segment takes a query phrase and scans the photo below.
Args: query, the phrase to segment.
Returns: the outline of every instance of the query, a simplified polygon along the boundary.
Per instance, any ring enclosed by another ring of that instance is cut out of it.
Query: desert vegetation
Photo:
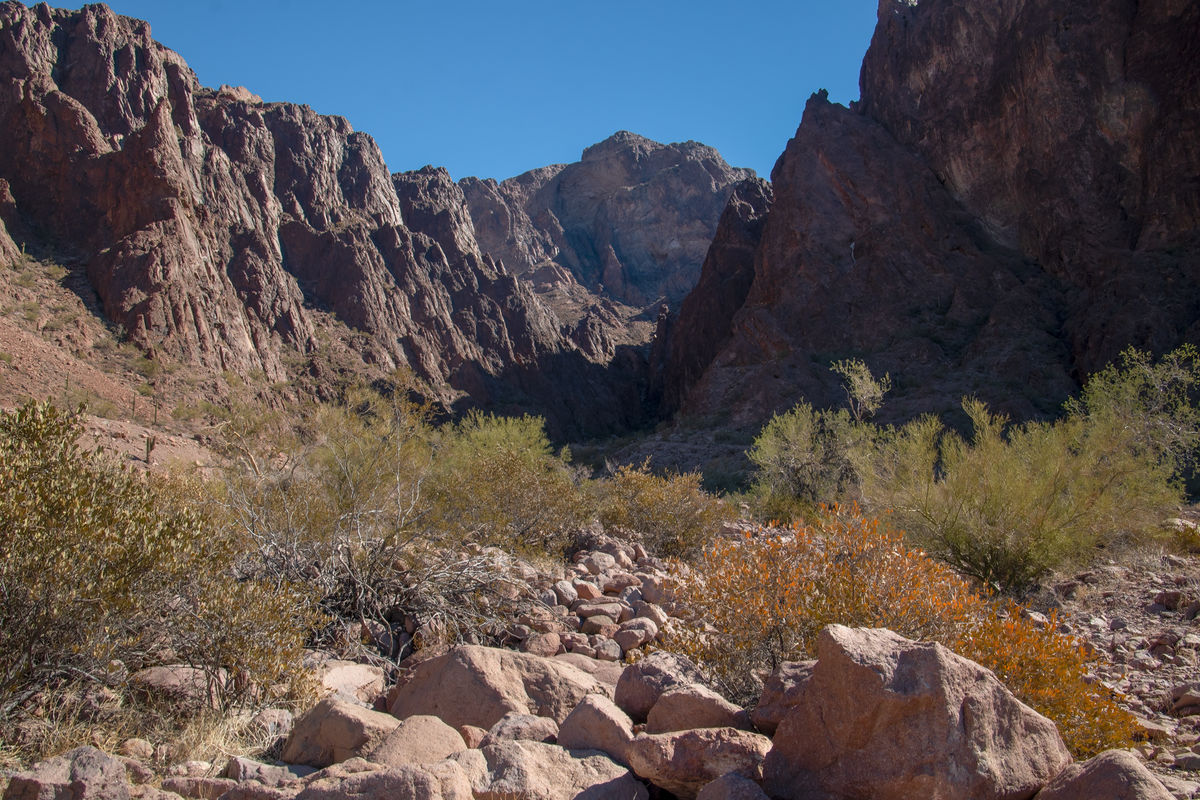
[[[749,494],[723,498],[704,492],[698,473],[658,475],[647,462],[593,474],[550,445],[540,420],[471,413],[456,421],[437,421],[404,373],[373,385],[345,384],[331,401],[270,409],[236,402],[196,406],[226,464],[215,476],[134,472],[79,444],[79,413],[35,402],[0,416],[1,705],[7,751],[27,759],[67,745],[63,718],[128,731],[130,716],[183,726],[201,710],[150,708],[129,689],[128,676],[156,663],[186,664],[206,677],[206,707],[225,711],[268,703],[302,706],[314,697],[301,664],[305,647],[319,647],[393,671],[414,651],[454,643],[511,645],[514,621],[542,613],[544,603],[524,578],[530,562],[561,572],[591,524],[672,564],[674,619],[655,645],[689,656],[730,699],[753,704],[765,670],[813,655],[817,635],[828,623],[889,628],[913,639],[937,642],[992,669],[1019,697],[1055,721],[1078,756],[1130,743],[1132,719],[1088,673],[1093,655],[1049,618],[1029,612],[1012,600],[1058,570],[1137,543],[1163,543],[1162,524],[1182,498],[1197,448],[1196,353],[1187,347],[1156,361],[1135,351],[1094,378],[1056,421],[1013,424],[974,399],[964,400],[968,433],[927,415],[898,428],[871,422],[888,389],[860,362],[839,362],[850,409],[815,409],[803,403],[767,424],[749,454],[757,469]],[[108,706],[80,699],[104,691]]]

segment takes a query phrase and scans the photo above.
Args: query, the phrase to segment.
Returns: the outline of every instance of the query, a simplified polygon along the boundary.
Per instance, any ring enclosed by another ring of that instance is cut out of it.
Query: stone
[[[8,777],[8,784],[3,795],[4,800],[129,800],[130,792],[125,766],[120,760],[88,745],[68,751],[62,755],[35,763],[28,770],[13,772]]]
[[[400,720],[390,715],[366,709],[330,696],[322,700],[314,707],[297,719],[281,753],[281,759],[288,763],[324,767],[361,755],[375,746],[400,724]]]
[[[567,750],[599,750],[619,763],[628,764],[627,750],[633,740],[633,721],[613,701],[600,695],[591,695],[583,700],[565,719],[559,729],[557,743]]]
[[[615,702],[637,722],[644,721],[661,694],[669,689],[693,683],[704,684],[703,678],[696,666],[685,657],[663,651],[656,651],[626,668],[617,684],[614,696]]]
[[[1037,795],[1037,800],[1092,800],[1096,798],[1120,798],[1124,800],[1173,800],[1172,796],[1157,778],[1134,756],[1127,751],[1119,750],[1108,750],[1084,762],[1069,765],[1048,783]]]
[[[619,662],[624,654],[623,649],[619,643],[613,639],[605,638],[595,644],[594,648],[597,660],[609,662]],[[617,630],[616,634],[620,634]]]
[[[771,740],[762,735],[730,728],[707,728],[669,733],[637,735],[628,748],[629,763],[636,775],[685,800],[695,797],[704,785],[726,774],[733,773],[752,780],[761,779],[764,759],[771,746]]]
[[[587,694],[604,691],[604,687],[593,677],[562,661],[499,649],[476,646],[460,646],[439,657],[419,664],[412,672],[408,681],[394,694],[389,711],[399,718],[420,714],[437,716],[453,727],[469,724],[488,729],[510,711],[548,717],[560,722]]]
[[[647,602],[644,601],[633,604],[635,617],[644,618],[651,620],[661,629],[667,622],[669,618],[665,611],[660,606]]]
[[[688,684],[665,691],[655,703],[648,714],[646,726],[646,733],[660,733],[700,728],[737,727],[743,710],[727,700],[714,691],[700,684]]]
[[[729,773],[704,785],[697,795],[697,800],[768,800],[767,796],[756,782],[735,773]]]
[[[352,759],[315,774],[306,779],[304,788],[294,796],[296,800],[344,800],[349,797],[358,800],[472,800],[470,781],[458,766],[435,765],[430,768],[411,766],[384,767],[359,759]]]
[[[481,752],[486,762],[486,776],[475,787],[474,800],[507,800],[514,797],[523,800],[648,800],[647,789],[625,768],[600,753],[571,753],[558,746],[526,741],[503,741],[483,748]]]
[[[144,739],[135,737],[123,740],[118,746],[117,751],[119,755],[125,756],[143,761],[153,759],[154,755],[154,747],[150,742]]]
[[[532,635],[523,641],[521,647],[522,651],[541,657],[551,657],[563,651],[563,644],[559,634],[550,632]]]
[[[780,723],[802,695],[803,686],[811,676],[816,663],[815,659],[798,662],[781,662],[765,681],[758,704],[750,713],[750,719],[758,730],[768,735],[774,735]]]
[[[584,619],[580,629],[580,632],[591,635],[601,635],[607,637],[609,634],[614,633],[618,630],[618,626],[615,620],[604,614],[595,614]]]
[[[627,652],[654,641],[658,636],[659,630],[658,625],[648,618],[639,617],[621,623],[617,632],[613,637],[622,650]]]
[[[331,660],[323,663],[321,667],[321,681],[324,688],[341,699],[369,706],[373,705],[375,699],[384,693],[385,685],[383,670],[375,666],[340,660]]]
[[[437,762],[465,749],[467,745],[462,735],[437,717],[425,715],[413,715],[405,718],[372,747],[362,752],[363,757],[369,761],[391,767],[423,764]]]
[[[554,583],[552,587],[559,603],[566,606],[570,605],[580,598],[578,593],[572,583],[564,579]]]
[[[508,740],[523,740],[555,744],[560,727],[553,719],[514,712],[510,712],[493,725],[479,745],[481,749],[491,744]]]
[[[969,797],[981,800],[1031,796],[1072,760],[1053,723],[1018,701],[988,670],[934,643],[917,643],[884,629],[855,629],[831,624],[818,635],[818,660],[796,703],[777,728],[764,770],[764,789],[770,796],[788,800],[824,795],[866,795],[879,800],[896,800],[920,796]]]
[[[473,725],[463,725],[458,727],[458,731],[468,748],[478,748],[489,731]]]
[[[238,756],[230,758],[222,776],[237,782],[253,781],[271,787],[287,786],[295,783],[315,772],[315,768],[302,765],[273,765]]]
[[[615,621],[620,616],[622,607],[620,603],[614,602],[601,602],[603,601],[589,602],[584,601],[575,606],[574,611],[581,618],[586,619],[595,616],[605,616]]]
[[[607,689],[606,694],[611,696],[624,669],[623,664],[599,660],[594,657],[576,653],[564,653],[556,656],[556,660],[560,660],[573,666],[592,676]]]
[[[571,583],[576,592],[578,599],[584,601],[599,600],[604,597],[602,590],[593,582],[577,579]]]

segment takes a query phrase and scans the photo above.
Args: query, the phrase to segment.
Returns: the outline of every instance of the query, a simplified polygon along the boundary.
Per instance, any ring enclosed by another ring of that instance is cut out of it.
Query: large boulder
[[[1013,800],[1030,797],[1071,762],[1070,756],[1053,723],[1020,702],[986,669],[934,643],[916,643],[884,629],[853,629],[835,624],[823,630],[818,641],[818,661],[797,702],[779,726],[765,766],[764,788],[770,796],[786,800],[834,797],[897,800],[916,797],[971,798],[975,800]]]
[[[440,761],[466,748],[466,743],[460,733],[437,717],[426,715],[414,715],[403,720],[372,747],[364,751],[363,757],[370,761],[387,766],[399,766],[425,764]]]
[[[323,700],[295,721],[293,729],[284,746],[281,757],[287,763],[324,767],[358,756],[372,749],[400,724],[399,720],[389,715],[369,710],[330,696]]]
[[[662,651],[656,651],[625,669],[617,684],[614,696],[615,702],[636,721],[645,721],[651,709],[662,694],[670,689],[691,684],[703,684],[703,678],[696,666],[686,657]]]
[[[439,657],[422,663],[414,669],[409,679],[393,696],[389,709],[394,716],[403,718],[417,714],[435,715],[453,727],[472,725],[488,729],[508,713],[513,712],[548,717],[560,723],[575,706],[589,694],[605,691],[603,685],[593,677],[561,661],[500,649],[477,646],[460,646]]]
[[[628,749],[633,740],[633,721],[611,699],[598,695],[591,695],[583,700],[568,716],[560,727],[557,740],[559,746],[569,750],[597,750],[606,754],[619,763],[628,764]]]
[[[768,735],[774,735],[780,723],[799,699],[803,686],[811,676],[816,660],[795,662],[781,662],[765,681],[758,704],[750,713],[751,720],[757,729]]]
[[[130,788],[124,762],[90,746],[84,746],[69,751],[59,756],[35,763],[29,770],[12,773],[3,795],[4,800],[130,800]]]
[[[317,773],[306,780],[306,786],[295,796],[295,800],[400,800],[472,800],[472,786],[464,771],[455,763],[443,761],[428,767],[406,766],[386,767],[356,758]]]
[[[502,741],[482,748],[482,753],[485,771],[474,776],[474,796],[475,800],[631,800],[648,800],[648,791],[627,769],[599,753],[571,753],[557,746],[527,741]]]
[[[702,786],[730,772],[752,780],[761,779],[764,759],[771,746],[771,740],[764,736],[732,728],[708,728],[661,734],[638,734],[628,749],[630,766],[637,775],[684,800],[696,797]]]
[[[745,717],[743,710],[707,687],[697,684],[690,684],[671,689],[661,695],[648,714],[646,728],[647,733],[659,733],[700,728],[727,727],[737,727]]]
[[[1119,750],[1109,750],[1085,762],[1070,765],[1049,783],[1037,796],[1037,800],[1093,800],[1097,798],[1113,798],[1117,800],[1172,800],[1173,796],[1153,774],[1130,752]]]

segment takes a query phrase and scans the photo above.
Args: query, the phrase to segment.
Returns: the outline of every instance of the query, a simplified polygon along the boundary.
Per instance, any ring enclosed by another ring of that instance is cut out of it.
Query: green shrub
[[[868,444],[872,435],[872,426],[855,422],[845,409],[815,411],[808,402],[800,402],[791,411],[773,416],[755,441],[747,456],[758,467],[752,491],[760,505],[760,512],[770,518],[788,519],[796,515],[793,508],[805,517],[820,503],[843,497],[857,486],[856,451]]]
[[[1005,417],[994,415],[980,402],[969,399],[962,404],[974,428],[970,441],[927,416],[881,438],[864,479],[863,496],[873,509],[892,509],[896,524],[908,531],[916,542],[963,573],[1005,591],[1021,591],[1033,585],[1049,571],[1091,557],[1098,547],[1115,545],[1123,538],[1143,539],[1161,527],[1165,511],[1181,500],[1167,463],[1151,459],[1131,441],[1127,430],[1074,414],[1054,423],[1009,424]]]
[[[284,582],[267,586],[241,580],[231,571],[232,541],[207,527],[200,513],[172,501],[181,495],[108,462],[100,453],[82,451],[76,442],[82,430],[77,417],[47,404],[30,403],[13,412],[0,414],[0,597],[0,718],[5,716],[42,688],[80,677],[105,678],[114,659],[133,669],[152,660],[149,654],[166,647],[183,659],[214,674],[222,670],[243,677],[221,696],[225,703],[239,700],[245,690],[275,685],[296,665],[310,613],[303,594]]]
[[[698,555],[711,538],[719,532],[723,522],[734,517],[733,509],[726,503],[701,489],[701,474],[695,472],[659,477],[650,472],[648,461],[639,466],[623,465],[598,487],[601,495],[599,517],[604,525],[622,527],[637,535],[650,552],[662,556],[688,559]]]

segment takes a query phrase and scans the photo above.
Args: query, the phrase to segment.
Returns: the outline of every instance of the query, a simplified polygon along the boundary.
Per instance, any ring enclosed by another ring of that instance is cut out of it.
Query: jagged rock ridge
[[[775,199],[753,253],[753,282],[727,327],[683,342],[666,367],[667,406],[752,426],[805,395],[819,405],[840,401],[829,362],[852,355],[893,376],[897,386],[885,411],[894,419],[952,407],[968,392],[1021,417],[1051,414],[1083,375],[1109,361],[1129,344],[1161,350],[1200,338],[1199,238],[1200,6],[1171,2],[1029,3],[881,0],[877,30],[862,70],[862,101],[849,110],[815,95],[772,175]],[[717,285],[747,266],[710,255],[700,286]],[[692,298],[674,328],[696,328],[707,313],[704,304]],[[745,230],[724,230],[712,247],[746,250]]]
[[[368,372],[408,365],[443,402],[548,414],[556,434],[591,435],[644,422],[645,351],[654,319],[634,319],[642,310],[589,291],[565,273],[573,302],[556,308],[530,288],[537,285],[511,247],[499,253],[517,268],[509,270],[480,245],[465,187],[509,185],[475,181],[458,185],[437,168],[390,176],[376,143],[344,120],[289,103],[267,103],[242,88],[204,89],[180,56],[152,40],[149,25],[93,4],[75,12],[0,3],[0,259],[16,259],[21,244],[36,245],[84,271],[108,320],[147,352],[208,370],[286,380],[297,361],[324,347],[322,321],[332,317],[359,333],[352,342]],[[574,244],[567,265],[582,275],[602,274],[599,261],[577,251],[589,235],[633,254],[616,266],[628,290],[679,296],[690,287],[733,177],[739,177],[709,148],[693,143],[666,146],[621,133],[587,151],[582,164],[550,168],[520,178],[553,173],[559,213]],[[670,253],[656,262],[638,250],[661,238]],[[571,227],[591,212],[587,235]]]

